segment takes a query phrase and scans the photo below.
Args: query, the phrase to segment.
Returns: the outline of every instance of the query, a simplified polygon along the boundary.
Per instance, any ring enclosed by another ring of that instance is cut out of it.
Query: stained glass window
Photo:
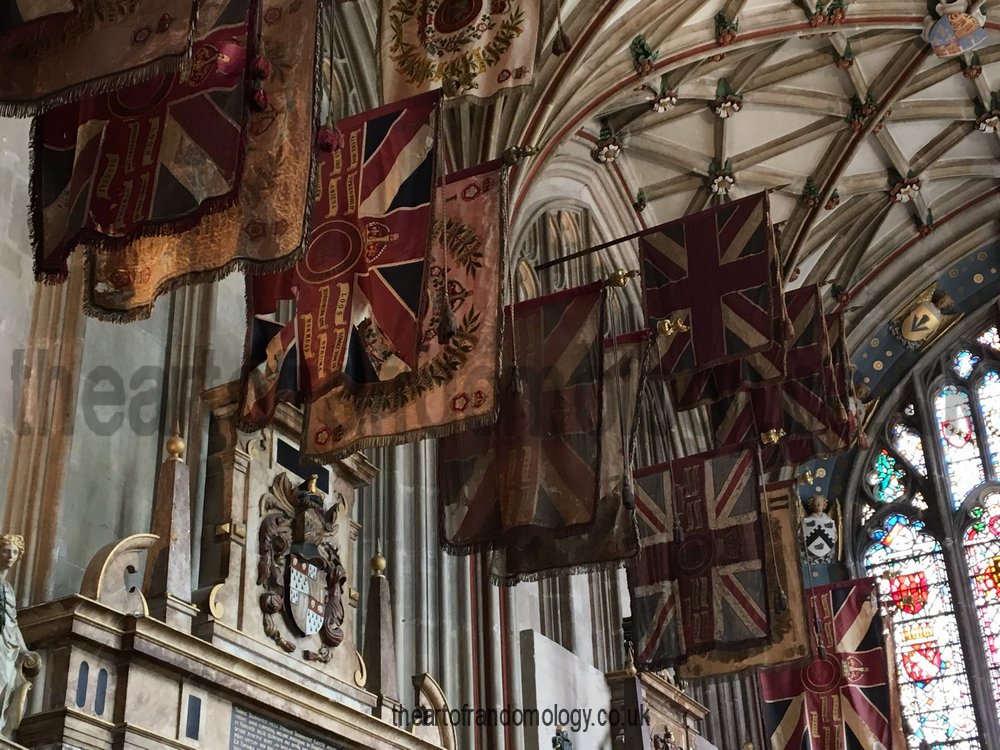
[[[972,584],[973,596],[986,649],[993,692],[996,703],[1000,707],[1000,492],[994,491],[985,496],[983,506],[972,511],[972,522],[966,534],[965,551]]]
[[[900,455],[915,469],[923,476],[926,476],[926,467],[922,442],[917,431],[901,422],[896,421],[890,431],[893,446]]]
[[[904,481],[906,474],[904,470],[897,466],[897,461],[885,450],[881,450],[875,457],[867,479],[873,495],[878,502],[886,503],[901,499],[905,493]]]
[[[954,507],[959,507],[970,491],[982,483],[985,479],[976,436],[968,394],[954,385],[947,385],[941,389],[935,401],[935,410],[939,427],[940,438]]]
[[[1000,374],[995,370],[991,370],[985,373],[977,385],[977,394],[986,434],[986,443],[995,474],[1000,474]]]
[[[880,602],[891,618],[901,702],[913,732],[910,747],[916,749],[922,739],[931,744],[977,740],[978,733],[943,556],[938,542],[925,532],[923,523],[894,514],[879,528],[869,533],[875,542],[866,555],[865,563],[870,574],[877,576]]]
[[[868,491],[852,513],[861,530],[862,567],[877,578],[880,603],[889,618],[910,750],[985,750],[983,724],[1000,731],[1000,559],[1000,326],[993,324],[960,343],[943,358],[933,357],[916,383],[937,383],[928,392],[916,393],[901,388],[897,411],[888,417],[865,456],[860,481]],[[876,512],[889,501],[902,510],[886,517]],[[959,633],[966,633],[964,650]]]

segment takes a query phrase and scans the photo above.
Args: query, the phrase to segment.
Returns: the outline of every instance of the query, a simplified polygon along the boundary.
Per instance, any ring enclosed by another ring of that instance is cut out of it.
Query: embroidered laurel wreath
[[[465,88],[475,88],[474,78],[500,62],[515,41],[524,31],[524,11],[515,2],[491,0],[396,0],[389,12],[390,43],[389,48],[390,56],[398,71],[412,84],[453,79],[461,82]]]

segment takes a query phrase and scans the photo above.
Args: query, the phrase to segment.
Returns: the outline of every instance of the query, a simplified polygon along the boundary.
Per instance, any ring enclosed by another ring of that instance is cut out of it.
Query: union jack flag
[[[766,643],[771,639],[770,614],[756,454],[749,449],[716,454],[703,454],[680,459],[636,472],[636,511],[640,534],[640,554],[628,568],[633,616],[637,637],[636,664],[649,669],[659,669],[695,653]]]
[[[247,118],[244,83],[247,54],[248,0],[233,0],[224,5],[209,31],[194,44],[190,75],[174,74],[58,107],[37,117],[33,129],[37,159],[33,169],[32,204],[36,275],[45,278],[65,277],[69,255],[78,244],[121,242],[158,226],[162,228],[182,220],[193,221],[209,210],[225,207],[235,194],[242,169],[245,146],[244,129]]]
[[[278,275],[253,277],[249,303],[255,314],[273,313],[281,299],[295,299],[295,317],[288,325],[297,327],[299,400],[309,403],[340,383],[360,389],[411,374],[416,366],[424,275],[430,243],[431,201],[436,150],[433,118],[441,92],[431,92],[338,122],[342,145],[319,159],[320,194],[313,211],[312,230],[306,256],[292,268]],[[261,425],[272,416],[267,403],[246,399],[240,412],[243,422]]]
[[[604,283],[597,283],[520,303],[513,308],[513,326],[506,331],[505,362],[517,361],[517,375],[521,388],[504,387],[496,426],[464,432],[439,441],[442,540],[453,549],[471,550],[500,544],[509,530],[532,527],[550,542],[592,524],[599,496],[602,434],[602,378],[604,358]]]
[[[662,350],[658,369],[670,378],[768,350],[783,339],[784,313],[766,193],[760,194],[659,226],[640,238],[646,314],[655,321],[670,320],[678,330]]]
[[[698,372],[677,376],[671,383],[675,405],[680,409],[687,409],[717,401],[736,392],[775,384],[787,378],[800,378],[821,371],[825,364],[824,356],[829,350],[825,330],[815,322],[822,313],[822,304],[818,287],[812,285],[788,292],[785,296],[786,312],[795,337],[786,345],[783,341],[775,344],[764,351],[751,354],[742,359],[717,365]]]
[[[842,582],[812,589],[810,595],[818,657],[802,667],[763,670],[759,676],[765,726],[772,750],[843,750],[847,748],[903,748],[891,699],[892,689],[883,637],[883,623],[873,598],[874,578]]]

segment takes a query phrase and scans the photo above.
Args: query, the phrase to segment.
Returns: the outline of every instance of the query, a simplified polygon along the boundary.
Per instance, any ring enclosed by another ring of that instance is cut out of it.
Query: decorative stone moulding
[[[629,51],[633,61],[634,66],[638,75],[643,76],[649,75],[658,56],[658,51],[653,51],[643,35],[638,35],[633,40],[630,45]]]
[[[723,196],[727,196],[736,183],[731,160],[727,160],[721,168],[713,160],[709,170],[709,181],[708,185],[713,194]]]
[[[743,96],[733,90],[729,83],[725,78],[720,78],[717,84],[716,93],[716,99],[711,102],[709,106],[716,115],[722,119],[726,119],[741,111],[743,104]]]
[[[920,180],[913,177],[907,177],[907,178],[895,184],[890,191],[890,200],[894,203],[907,203],[913,200],[919,193],[921,188],[921,184]]]

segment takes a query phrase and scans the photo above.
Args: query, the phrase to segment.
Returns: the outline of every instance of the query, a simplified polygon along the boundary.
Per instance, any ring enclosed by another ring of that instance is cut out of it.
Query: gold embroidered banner
[[[174,70],[186,56],[193,33],[193,21],[198,3],[191,0],[131,0],[127,2],[107,2],[103,0],[81,0],[78,9],[45,20],[44,33],[28,34],[0,45],[0,116],[23,116],[100,91],[134,83]],[[203,2],[198,21],[204,28],[211,28],[220,9],[212,2]],[[65,11],[65,3],[47,3]]]
[[[314,77],[318,60],[318,0],[287,0],[265,7],[262,22],[264,51],[274,70],[262,84],[270,100],[266,111],[250,113],[246,162],[237,205],[204,217],[195,228],[172,236],[139,238],[120,249],[99,250],[87,247],[88,279],[84,306],[89,314],[106,320],[125,321],[149,317],[156,298],[178,286],[219,278],[242,266],[255,273],[274,271],[293,262],[305,245],[307,221],[313,205],[310,189],[313,170],[312,131],[315,115]]]
[[[530,84],[532,80],[540,20],[540,0],[512,0],[505,2],[482,0],[381,0],[380,51],[383,101],[390,102],[443,86],[446,96],[490,97],[503,90]]]
[[[301,445],[302,454],[326,462],[370,446],[397,444],[455,432],[495,421],[499,342],[500,289],[505,255],[501,246],[501,166],[494,162],[451,176],[440,191],[438,204],[443,206],[444,219],[436,222],[424,296],[424,316],[415,377],[373,393],[355,393],[341,385],[307,406]],[[455,332],[445,344],[437,338],[445,299],[455,322]]]

